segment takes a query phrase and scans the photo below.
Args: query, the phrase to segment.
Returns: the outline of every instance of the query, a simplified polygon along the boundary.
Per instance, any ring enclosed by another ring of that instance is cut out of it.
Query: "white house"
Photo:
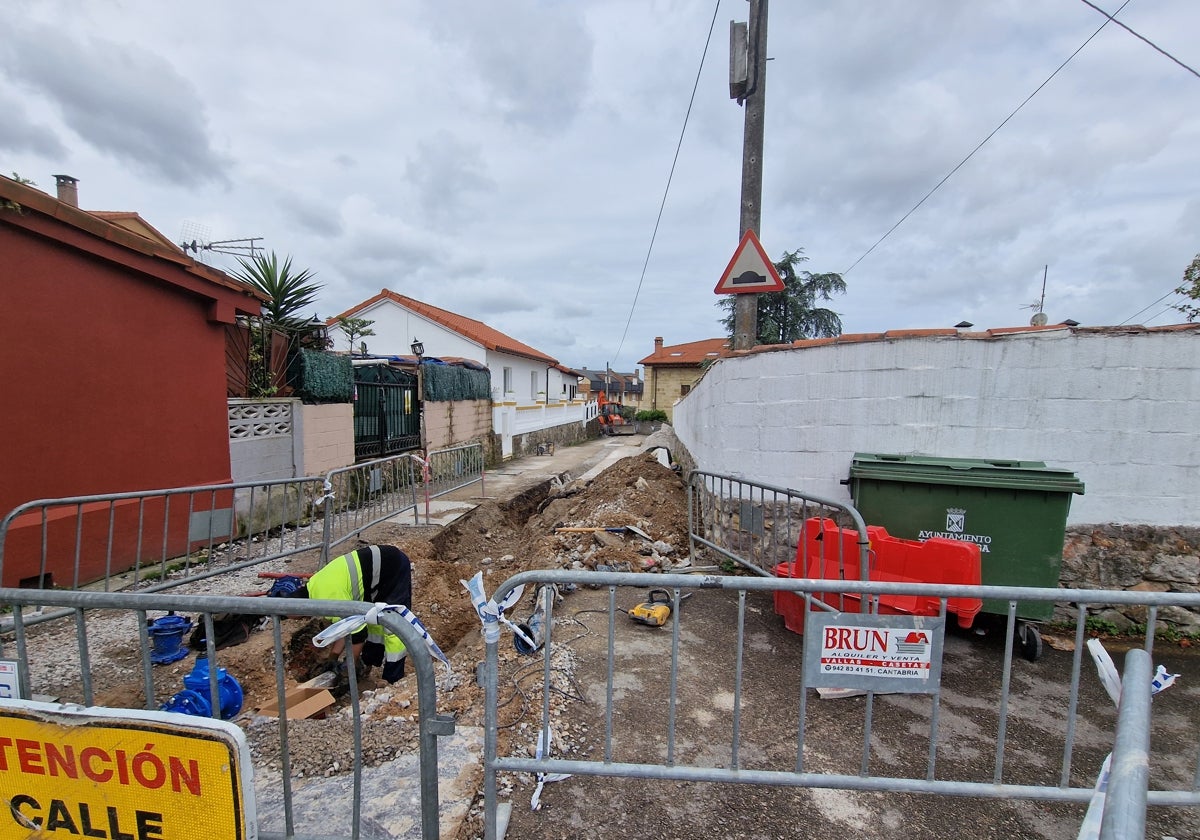
[[[501,435],[504,457],[512,455],[513,437],[572,423],[584,422],[594,416],[582,403],[571,398],[576,381],[554,358],[481,322],[385,289],[327,322],[334,327],[338,318],[351,317],[371,320],[374,334],[369,340],[370,353],[378,355],[410,355],[412,342],[420,340],[426,357],[471,359],[485,365],[491,374],[494,431]]]

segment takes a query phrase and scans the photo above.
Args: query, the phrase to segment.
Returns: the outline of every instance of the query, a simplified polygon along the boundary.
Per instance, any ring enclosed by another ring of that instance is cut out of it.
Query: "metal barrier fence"
[[[1147,609],[1146,654],[1152,653],[1158,611],[1171,607],[1200,608],[1200,594],[915,584],[737,576],[555,571],[522,572],[499,586],[492,597],[498,604],[519,585],[536,592],[545,612],[541,627],[542,686],[539,723],[533,730],[539,747],[513,742],[503,755],[499,750],[499,639],[487,640],[485,670],[485,838],[498,836],[498,773],[533,774],[542,781],[556,774],[920,794],[988,799],[1084,803],[1091,801],[1103,751],[1112,743],[1096,735],[1114,724],[1112,705],[1095,704],[1096,681],[1082,682],[1087,609],[1099,605],[1140,605]],[[861,691],[863,703],[810,703],[810,689],[859,679],[821,669],[842,667],[823,653],[830,619],[848,624],[892,621],[895,616],[819,612],[818,596],[832,603],[838,592],[875,608],[884,596],[919,595],[940,602],[939,615],[916,619],[935,645],[933,667],[919,689],[897,688],[898,678]],[[1200,807],[1196,704],[1182,703],[1155,734],[1157,764],[1140,776],[1136,759],[1150,742],[1147,668],[1130,670],[1145,699],[1122,704],[1110,799],[1105,802],[1104,837],[1136,836],[1112,832],[1145,819],[1146,805]],[[1070,666],[1042,667],[1035,680],[1013,680],[1016,602],[1028,600],[1073,603],[1076,620]],[[975,636],[951,637],[946,627],[947,603],[951,598],[997,598],[1009,604],[1001,661],[980,663],[970,652]],[[618,616],[617,591],[633,587],[667,589],[672,610],[666,627],[652,631]],[[808,623],[802,636],[751,616],[770,611],[763,599],[801,599]],[[561,643],[579,684],[594,688],[572,706],[555,679],[564,664],[555,659]],[[719,686],[729,708],[690,707],[685,699],[702,691],[705,701]],[[580,609],[556,620],[553,593],[570,591]],[[564,732],[603,732],[598,743],[578,742],[561,751]],[[606,629],[578,634],[581,613],[601,613]],[[968,721],[979,742],[942,729],[943,721]],[[747,732],[761,732],[764,709],[770,709],[769,741],[749,743]],[[1089,695],[1087,737],[1081,739],[1081,685]],[[603,798],[594,781],[563,796]],[[1027,710],[1032,702],[1051,725],[1031,727]],[[552,695],[556,704],[557,741],[550,731]],[[805,805],[799,804],[796,825],[803,825]]]
[[[842,570],[850,563],[856,568],[868,569],[869,542],[865,523],[856,509],[849,505],[792,490],[713,473],[694,471],[688,477],[689,553],[694,565],[701,565],[705,558],[713,554],[726,566],[740,566],[756,574],[771,578],[782,565],[800,564],[802,569],[808,558],[806,544],[801,537],[805,522],[811,519],[833,522],[837,527],[854,529],[858,531],[857,556],[847,556],[841,543],[822,547],[821,551]],[[802,553],[797,556],[797,545]]]
[[[434,497],[446,494],[478,482],[481,484],[480,495],[485,495],[483,487],[485,467],[485,457],[482,444],[476,443],[432,451],[429,455],[429,476],[427,482],[430,496]]]
[[[142,591],[154,592],[319,548],[323,564],[334,548],[361,535],[367,528],[411,510],[416,524],[419,500],[440,496],[484,479],[484,457],[481,443],[430,452],[428,474],[418,469],[412,455],[399,455],[334,470],[324,476],[37,500],[18,506],[0,521],[0,580],[7,586],[37,589],[64,588],[79,589],[87,585],[109,591],[136,586]]]
[[[285,652],[280,620],[287,616],[321,617],[363,615],[374,605],[352,602],[258,598],[248,605],[246,597],[54,591],[0,588],[0,606],[11,609],[14,622],[11,630],[22,694],[27,699],[49,694],[61,702],[93,706],[98,694],[129,683],[138,661],[141,671],[141,694],[146,710],[156,710],[180,688],[178,670],[153,667],[147,617],[150,612],[194,613],[207,631],[205,654],[210,664],[208,704],[217,719],[227,698],[218,682],[222,653],[214,647],[213,615],[245,612],[250,609],[270,624],[275,685],[270,697],[244,698],[265,706],[272,698],[279,710],[277,730],[282,777],[270,787],[272,794],[282,792],[282,813],[261,817],[258,836],[267,840],[286,837],[360,838],[362,827],[364,753],[359,686],[351,644],[345,645],[344,661],[350,701],[349,721],[337,716],[320,722],[323,729],[350,728],[353,745],[352,787],[347,805],[350,825],[338,824],[341,813],[331,802],[322,803],[320,823],[301,825],[296,816],[296,779],[291,770],[291,744],[295,722],[289,722],[285,697]],[[382,613],[380,623],[405,643],[417,690],[421,837],[431,840],[438,837],[438,736],[453,734],[453,718],[438,715],[434,665],[430,652],[416,628],[392,613]],[[26,608],[58,608],[74,616],[73,642],[55,635],[54,623],[30,628],[24,617]],[[10,658],[13,652],[0,637],[0,658]],[[123,631],[127,641],[114,643],[113,629]]]
[[[0,581],[23,588],[46,589],[60,587],[74,589],[97,582],[105,591],[157,581],[145,589],[155,591],[273,559],[294,555],[320,544],[323,531],[318,519],[324,492],[321,478],[306,477],[281,481],[262,481],[37,500],[18,506],[0,521]]]
[[[367,528],[412,509],[415,523],[421,474],[416,468],[413,457],[405,454],[362,463],[331,471],[324,480],[325,499],[321,563],[325,563],[334,553],[334,547],[359,537]]]

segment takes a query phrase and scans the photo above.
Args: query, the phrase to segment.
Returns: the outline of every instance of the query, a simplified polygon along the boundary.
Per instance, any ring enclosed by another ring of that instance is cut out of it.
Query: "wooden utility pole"
[[[750,228],[758,235],[761,223],[762,179],[762,159],[764,140],[767,24],[768,0],[749,0],[749,16],[747,28],[748,52],[748,78],[745,94],[739,98],[745,109],[739,240]],[[757,294],[737,294],[735,299],[733,350],[751,349],[756,343],[757,329]]]

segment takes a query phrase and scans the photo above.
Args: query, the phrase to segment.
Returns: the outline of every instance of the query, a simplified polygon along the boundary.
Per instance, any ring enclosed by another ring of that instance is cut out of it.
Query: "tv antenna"
[[[1031,326],[1044,326],[1048,321],[1048,317],[1044,312],[1044,307],[1045,295],[1048,271],[1048,263],[1044,268],[1043,281],[1040,299],[1030,304],[1024,305],[1020,308],[1031,309],[1035,311],[1030,320]]]
[[[213,253],[253,259],[264,247],[258,244],[264,237],[257,237],[223,240],[209,240],[210,232],[207,227],[193,222],[184,222],[180,246],[186,255],[189,251],[199,260],[203,262],[205,255]]]

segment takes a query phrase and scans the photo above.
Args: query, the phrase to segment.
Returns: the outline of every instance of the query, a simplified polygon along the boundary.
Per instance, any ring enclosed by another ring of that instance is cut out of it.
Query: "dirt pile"
[[[414,609],[444,649],[449,650],[480,626],[460,581],[483,569],[488,593],[510,576],[529,569],[607,567],[640,571],[669,568],[686,561],[687,533],[686,489],[678,475],[649,454],[623,459],[587,483],[567,477],[539,485],[507,501],[488,500],[441,531],[397,525],[379,525],[367,535],[374,541],[398,544],[414,561]],[[624,529],[630,525],[645,536]]]

